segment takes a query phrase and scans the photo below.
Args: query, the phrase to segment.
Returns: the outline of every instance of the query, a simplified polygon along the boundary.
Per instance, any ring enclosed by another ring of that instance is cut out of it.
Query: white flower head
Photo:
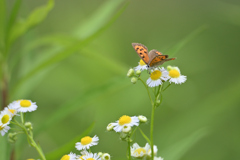
[[[37,108],[36,102],[32,102],[31,100],[19,100],[13,103],[14,107],[15,108],[16,108],[18,112],[24,112],[22,113],[27,112],[31,112],[36,110]]]
[[[7,109],[3,109],[5,110],[1,111],[0,116],[0,124],[4,125],[8,125],[10,122],[12,118],[12,113]]]
[[[131,156],[138,158],[142,158],[148,155],[148,151],[151,149],[149,144],[148,143],[144,146],[146,147],[141,147],[136,143],[135,142],[131,148]]]
[[[154,157],[154,160],[165,160],[161,157]]]
[[[78,155],[76,158],[76,159],[83,160],[83,157],[89,154],[89,152],[85,150],[84,150],[80,152],[81,154],[82,155]]]
[[[9,110],[7,111],[11,112],[11,117],[15,116],[16,114],[17,116],[17,112],[18,112],[16,108],[15,109],[15,105],[16,101],[15,101],[11,103],[6,107],[5,106],[4,110]]]
[[[120,119],[114,123],[111,123],[116,127],[112,128],[117,132],[121,132],[125,126],[130,126],[130,127],[134,126],[138,126],[139,125],[139,121],[138,117],[135,116],[131,117],[126,115],[122,115],[124,116],[120,117]]]
[[[59,160],[76,160],[76,154],[71,152],[69,153],[71,154],[65,155]]]
[[[96,135],[92,138],[88,136],[86,136],[81,139],[81,141],[76,143],[75,148],[78,150],[89,149],[90,147],[98,144],[99,139]]]
[[[187,79],[187,77],[183,75],[182,76],[178,67],[169,67],[169,71],[168,74],[169,72],[168,77],[170,78],[169,81],[171,83],[179,84],[184,83]]]
[[[6,135],[4,134],[7,133],[10,128],[7,124],[4,124],[0,123],[0,132],[2,136]]]
[[[149,87],[154,87],[158,86],[162,84],[162,80],[166,81],[167,80],[169,79],[168,74],[168,73],[163,67],[159,69],[157,68],[156,68],[151,72],[150,77],[151,78],[148,78],[147,82],[146,82]]]
[[[146,64],[145,63],[141,58],[140,61],[137,63],[140,64],[136,67],[134,67],[135,71],[139,70],[144,71],[142,70],[147,70],[148,69]]]
[[[87,154],[87,155],[82,157],[83,159],[84,160],[101,160],[101,159],[97,154],[97,153],[92,154],[94,153],[91,153]]]

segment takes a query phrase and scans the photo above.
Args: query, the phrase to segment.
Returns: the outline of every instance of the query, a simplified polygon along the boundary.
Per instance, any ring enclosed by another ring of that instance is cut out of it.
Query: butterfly
[[[147,47],[142,44],[138,43],[132,43],[132,45],[135,50],[139,56],[145,63],[148,67],[149,69],[149,67],[153,68],[151,67],[156,67],[163,64],[164,62],[172,60],[174,60],[177,58],[168,58],[168,55],[162,55],[162,53],[154,49],[152,50],[148,53],[148,51]]]

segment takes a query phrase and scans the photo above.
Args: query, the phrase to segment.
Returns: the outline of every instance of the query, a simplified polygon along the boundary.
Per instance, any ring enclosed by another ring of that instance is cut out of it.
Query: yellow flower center
[[[92,138],[88,136],[86,136],[81,139],[81,144],[84,145],[90,144],[92,142]]]
[[[162,72],[158,70],[156,70],[152,72],[150,76],[150,77],[152,80],[156,80],[160,78],[162,74]]]
[[[21,100],[20,104],[22,108],[23,107],[27,107],[31,106],[31,102],[28,100]]]
[[[59,160],[70,160],[70,156],[69,155],[65,155]]]
[[[0,126],[0,131],[5,127]]]
[[[13,114],[17,111],[13,109],[12,109],[7,109]]]
[[[169,71],[169,76],[173,78],[178,78],[180,75],[179,71],[174,69]]]
[[[144,155],[145,153],[146,155],[146,150],[143,148],[139,148],[135,150],[134,153],[140,154],[142,151]]]
[[[127,124],[131,122],[131,117],[125,115],[121,117],[120,118],[118,123],[120,124],[118,125],[122,125]]]
[[[85,159],[88,160],[95,160],[92,158],[87,158],[89,159]]]
[[[145,62],[141,59],[140,58],[139,65],[143,66],[146,65]]]
[[[10,117],[8,116],[10,115],[4,115],[1,120],[3,124],[7,124],[5,123],[9,122]]]

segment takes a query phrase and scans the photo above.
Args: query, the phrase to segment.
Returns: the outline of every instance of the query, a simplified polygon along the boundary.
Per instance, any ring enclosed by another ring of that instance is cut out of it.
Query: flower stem
[[[129,138],[128,143],[128,150],[129,156],[128,154],[128,159],[131,160],[131,149],[130,146],[131,148],[130,144],[131,146],[130,142],[131,143]]]
[[[145,83],[141,78],[138,79],[142,82],[146,89],[148,93],[148,95],[152,105],[154,105],[154,103],[150,94],[148,87]]]
[[[23,130],[26,135],[28,139],[29,144],[36,149],[40,156],[42,160],[46,160],[45,156],[42,150],[40,145],[39,145],[34,141],[32,131],[28,131],[26,127],[25,128],[24,124],[21,124],[15,120],[14,121],[16,124],[18,126]],[[21,120],[22,118],[22,113],[21,115]]]
[[[152,160],[154,159],[154,155],[153,146],[154,146],[153,141],[153,133],[154,119],[155,106],[155,102],[153,106],[152,104],[152,108],[151,121],[150,135],[151,145],[151,156]]]

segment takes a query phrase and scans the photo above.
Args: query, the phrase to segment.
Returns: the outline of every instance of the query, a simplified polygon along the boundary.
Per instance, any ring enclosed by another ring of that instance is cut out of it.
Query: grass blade
[[[17,24],[16,22],[12,29],[9,36],[8,45],[10,45],[18,38],[22,35],[26,33],[28,30],[42,22],[47,16],[49,12],[50,12],[54,5],[54,0],[49,0],[47,4],[44,6],[40,7],[36,9],[28,16],[26,20],[22,21],[18,21]]]
[[[162,151],[162,157],[164,157],[164,159],[171,160],[180,160],[183,155],[192,147],[202,138],[208,134],[206,133],[208,133],[206,129],[203,129],[199,130],[186,137],[175,144],[166,149]]]
[[[47,154],[46,155],[46,159],[50,159],[51,160],[56,159],[60,159],[62,155],[69,153],[75,148],[75,143],[79,141],[82,137],[89,135],[92,131],[95,125],[94,121],[82,134],[76,137],[72,140],[63,146]]]
[[[202,32],[208,28],[206,27],[208,26],[205,25],[201,26],[192,32],[187,36],[175,45],[168,50],[167,49],[166,54],[173,56],[178,52],[180,52],[178,51],[184,47],[184,45],[185,45],[191,40]]]
[[[99,8],[92,16],[88,18],[86,22],[81,22],[77,30],[73,35],[81,39],[84,39],[91,36],[98,31],[99,28],[103,27],[106,23],[111,17],[117,9],[117,7],[125,0],[117,0],[111,1],[113,0],[109,0]]]
[[[127,2],[116,14],[115,14],[109,22],[102,27],[98,29],[98,31],[93,35],[82,41],[83,40],[79,40],[59,53],[55,55],[51,58],[47,60],[40,64],[27,74],[19,80],[12,90],[10,95],[14,96],[15,93],[22,84],[35,75],[39,72],[54,64],[63,60],[79,50],[89,43],[94,39],[100,34],[113,24],[116,20],[123,12],[126,8],[128,4]]]

